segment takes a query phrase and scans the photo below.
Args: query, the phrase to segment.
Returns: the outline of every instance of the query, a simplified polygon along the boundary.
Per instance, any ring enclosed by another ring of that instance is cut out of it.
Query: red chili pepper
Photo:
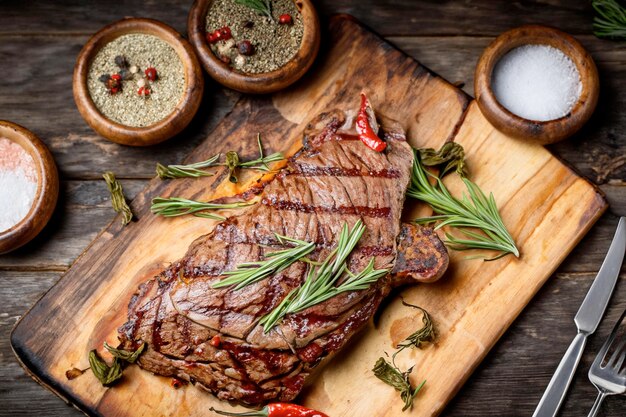
[[[361,92],[361,105],[356,121],[356,129],[360,139],[366,146],[375,151],[382,152],[387,146],[386,142],[380,139],[372,127],[372,122],[375,123],[375,119],[372,108],[365,94]],[[369,118],[373,119],[371,122]]]
[[[151,93],[151,91],[149,87],[145,86],[138,88],[138,95],[144,97],[148,97]]]
[[[209,410],[221,415],[232,416],[257,417],[328,417],[327,415],[321,412],[291,403],[272,403],[257,411],[253,411],[240,413],[234,413],[217,410],[212,407]]]

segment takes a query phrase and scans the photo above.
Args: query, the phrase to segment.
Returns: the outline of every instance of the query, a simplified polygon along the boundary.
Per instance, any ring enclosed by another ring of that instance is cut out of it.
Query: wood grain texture
[[[399,361],[403,367],[416,363],[415,381],[428,374],[429,383],[412,415],[430,415],[439,413],[454,393],[606,206],[593,187],[567,168],[543,148],[514,141],[493,130],[473,104],[468,106],[468,97],[348,19],[336,19],[330,29],[333,47],[306,80],[289,90],[266,99],[242,100],[209,137],[193,152],[189,160],[199,160],[220,151],[235,148],[247,157],[255,153],[253,132],[262,131],[269,149],[288,151],[299,138],[303,127],[314,114],[331,107],[355,108],[357,94],[364,85],[380,112],[392,115],[405,123],[410,140],[414,146],[438,146],[452,138],[466,146],[473,179],[486,189],[493,191],[524,256],[519,260],[508,258],[490,264],[462,259],[464,255],[453,254],[451,271],[443,281],[434,285],[406,288],[404,298],[435,311],[440,330],[440,342],[422,351],[411,352]],[[177,391],[170,388],[167,380],[130,367],[127,379],[117,388],[107,391],[89,374],[71,382],[64,379],[64,371],[74,366],[85,366],[87,349],[99,345],[104,338],[114,341],[116,327],[124,321],[125,305],[138,282],[148,277],[159,265],[182,256],[191,240],[211,229],[213,223],[194,218],[163,219],[148,215],[149,200],[156,195],[178,195],[200,199],[238,191],[226,182],[219,186],[223,174],[200,181],[151,182],[132,204],[140,220],[123,229],[115,221],[94,242],[68,272],[20,322],[11,339],[22,360],[47,383],[94,415],[154,415],[154,409],[133,393],[141,390],[160,400],[159,411],[164,414],[205,415],[207,406],[218,403],[214,398],[190,386]],[[334,416],[363,415],[397,415],[400,411],[395,392],[375,379],[369,371],[376,358],[392,348],[391,341],[404,336],[414,328],[413,318],[395,297],[382,311],[377,326],[370,325],[355,343],[323,370],[310,390],[302,396],[302,402],[325,410]],[[257,178],[251,173],[241,179],[244,187]],[[369,390],[357,390],[355,375],[360,376],[359,387],[365,382]],[[61,322],[64,336],[59,338],[57,329]],[[459,184],[451,181],[448,186],[458,191]]]
[[[589,33],[593,16],[591,5],[586,0],[558,1],[527,0],[523,1],[495,0],[432,1],[398,0],[391,2],[372,0],[353,1],[349,0],[319,0],[314,2],[320,14],[327,16],[332,13],[346,13],[354,16],[383,35],[496,35],[513,27],[528,23],[552,25],[557,23],[561,29],[574,34]],[[161,20],[171,25],[181,33],[185,33],[187,15],[192,1],[165,0],[161,1],[129,2],[118,8],[102,2],[90,2],[88,9],[81,0],[60,0],[53,2],[42,0],[32,0],[27,2],[4,2],[0,4],[0,13],[6,23],[0,30],[1,33],[27,33],[54,32],[90,34],[107,24],[126,16],[146,17]]]

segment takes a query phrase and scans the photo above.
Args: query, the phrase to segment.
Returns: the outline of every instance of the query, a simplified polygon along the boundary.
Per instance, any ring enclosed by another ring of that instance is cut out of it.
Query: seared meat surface
[[[119,330],[123,346],[131,349],[144,340],[148,347],[138,362],[141,367],[157,374],[181,378],[195,383],[223,399],[254,405],[271,401],[291,401],[299,393],[312,370],[331,354],[340,349],[373,315],[382,300],[394,286],[413,281],[431,281],[441,276],[449,264],[446,249],[431,229],[401,223],[400,218],[413,160],[413,153],[401,129],[395,123],[385,122],[380,133],[389,146],[382,154],[365,147],[346,125],[346,117],[342,112],[334,111],[321,115],[307,127],[302,148],[262,191],[259,203],[241,214],[224,220],[209,234],[196,239],[183,258],[141,286],[130,302],[127,322]],[[376,269],[388,268],[392,272],[364,291],[347,292],[297,314],[288,316],[267,334],[258,323],[259,319],[276,307],[289,292],[301,285],[306,276],[308,264],[299,261],[277,274],[239,290],[230,287],[215,289],[211,285],[223,278],[223,272],[235,269],[238,264],[262,259],[265,252],[281,249],[274,233],[316,243],[311,259],[324,259],[335,246],[342,226],[346,223],[352,228],[360,218],[368,228],[347,261],[351,272],[360,272],[374,256]]]

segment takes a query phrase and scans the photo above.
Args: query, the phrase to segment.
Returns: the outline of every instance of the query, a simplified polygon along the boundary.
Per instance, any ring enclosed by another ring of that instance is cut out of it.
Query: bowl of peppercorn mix
[[[177,134],[187,126],[198,110],[202,97],[204,85],[202,70],[191,45],[174,29],[156,20],[139,18],[122,19],[105,27],[95,34],[81,50],[74,70],[73,83],[74,98],[79,111],[87,123],[102,136],[117,143],[134,146],[146,146],[161,142]]]
[[[310,0],[196,0],[191,9],[188,20],[188,32],[189,38],[204,68],[210,76],[223,85],[241,92],[258,94],[271,93],[285,88],[301,78],[311,66],[317,55],[320,43],[320,28],[318,16]]]

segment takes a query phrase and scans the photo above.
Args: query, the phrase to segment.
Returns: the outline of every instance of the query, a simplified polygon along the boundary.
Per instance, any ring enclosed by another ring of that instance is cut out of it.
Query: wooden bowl
[[[590,55],[576,39],[566,33],[553,28],[536,25],[529,25],[516,28],[506,32],[497,37],[485,50],[479,60],[475,74],[475,94],[477,102],[483,114],[494,127],[506,134],[515,138],[531,140],[541,144],[550,144],[569,137],[581,128],[591,116],[597,104],[599,91],[599,83],[597,70],[593,60]],[[579,99],[569,114],[557,119],[546,121],[534,121],[517,116],[502,106],[497,100],[491,88],[492,74],[494,68],[500,59],[507,53],[515,48],[527,44],[539,44],[552,46],[560,50],[574,62],[579,73],[582,86],[582,90]]]
[[[52,215],[56,205],[59,189],[59,182],[57,170],[53,157],[44,143],[31,132],[23,127],[7,121],[0,121],[0,136],[8,139],[22,146],[33,159],[37,173],[38,183],[34,201],[27,215],[18,223],[9,229],[0,232],[0,254],[9,252],[25,244],[34,238],[44,227]]]
[[[73,78],[73,88],[74,98],[79,111],[87,123],[98,133],[111,141],[130,146],[146,146],[158,143],[170,138],[183,130],[193,118],[199,107],[203,95],[204,81],[200,65],[191,46],[180,34],[170,27],[156,20],[140,18],[130,18],[118,21],[103,28],[90,39],[80,52],[75,66]],[[130,127],[111,120],[104,116],[96,107],[89,93],[87,82],[89,68],[98,51],[105,45],[120,36],[133,33],[138,33],[156,36],[173,47],[180,58],[184,68],[185,76],[185,86],[182,98],[171,114],[163,119],[147,127]]]
[[[234,70],[228,65],[220,60],[212,51],[206,39],[206,16],[212,0],[195,0],[188,18],[188,36],[203,66],[209,75],[221,84],[232,89],[245,93],[262,94],[275,92],[285,88],[301,78],[311,66],[319,50],[320,42],[320,23],[314,7],[310,0],[294,0],[301,13],[304,31],[300,49],[294,57],[283,66],[271,72],[255,74],[245,74]]]

